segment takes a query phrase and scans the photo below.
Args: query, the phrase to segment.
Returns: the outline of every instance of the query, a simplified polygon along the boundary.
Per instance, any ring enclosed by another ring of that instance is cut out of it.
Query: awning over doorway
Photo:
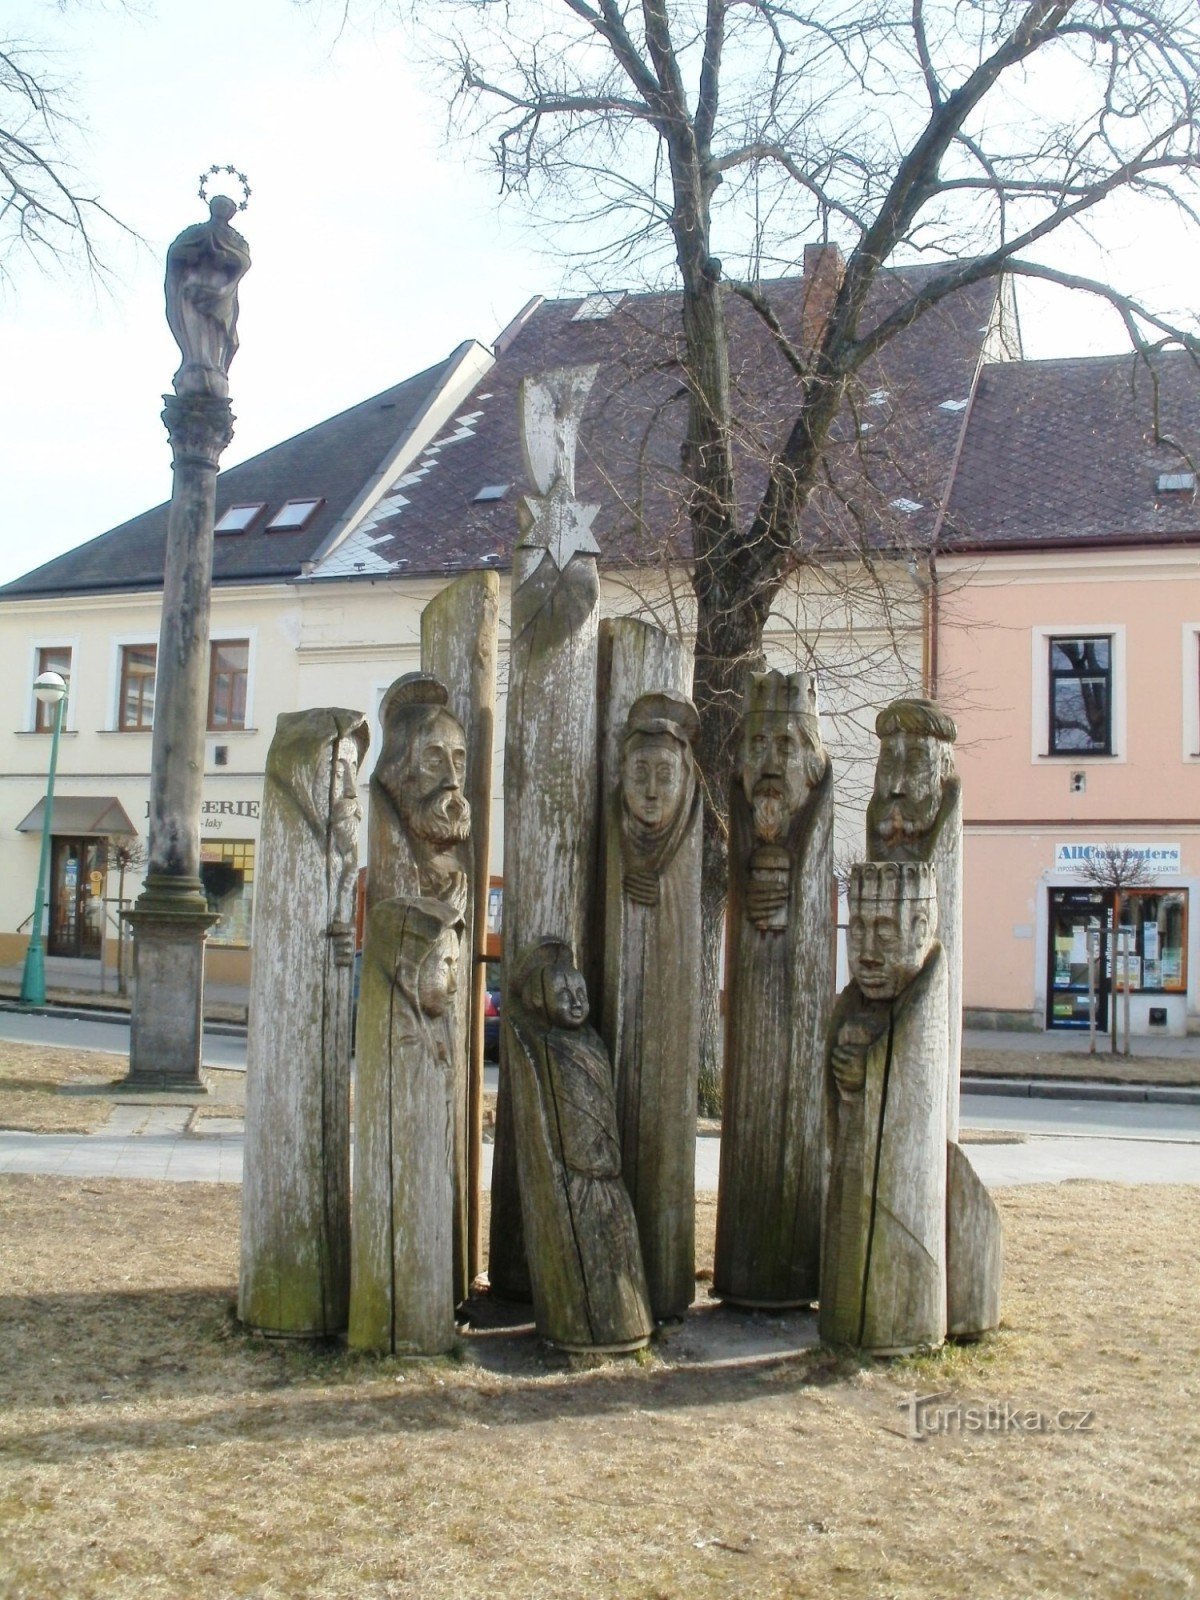
[[[134,835],[136,830],[117,797],[55,796],[52,813],[52,833],[56,835]],[[29,813],[17,826],[17,831],[36,833],[42,832],[46,803],[44,795]]]

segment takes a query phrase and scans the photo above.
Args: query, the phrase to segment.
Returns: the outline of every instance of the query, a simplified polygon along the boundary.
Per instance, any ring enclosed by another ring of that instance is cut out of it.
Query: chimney
[[[803,258],[803,299],[801,329],[801,346],[806,351],[811,351],[820,341],[844,275],[845,261],[837,244],[805,244]]]

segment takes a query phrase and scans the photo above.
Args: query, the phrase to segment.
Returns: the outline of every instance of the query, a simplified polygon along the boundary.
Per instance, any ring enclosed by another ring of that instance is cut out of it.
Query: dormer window
[[[215,524],[214,531],[218,534],[239,534],[246,531],[266,508],[266,502],[236,504],[227,508]]]
[[[321,498],[287,500],[266,524],[266,532],[299,532],[307,525],[323,502]]]

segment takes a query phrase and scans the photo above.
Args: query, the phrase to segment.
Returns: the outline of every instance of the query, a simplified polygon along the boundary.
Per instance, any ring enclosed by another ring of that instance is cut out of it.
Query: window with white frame
[[[1033,633],[1033,662],[1032,753],[1034,760],[1125,759],[1125,627],[1114,624],[1034,628]]]

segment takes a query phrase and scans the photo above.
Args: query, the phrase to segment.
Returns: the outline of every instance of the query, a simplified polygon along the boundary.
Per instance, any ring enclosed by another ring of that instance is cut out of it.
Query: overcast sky
[[[299,7],[290,0],[133,0],[127,7],[110,0],[0,0],[0,39],[38,37],[53,49],[52,72],[72,80],[71,105],[82,124],[71,154],[94,191],[146,241],[132,246],[108,228],[100,236],[114,270],[108,288],[96,288],[82,272],[44,274],[17,259],[13,281],[0,289],[0,583],[169,497],[169,450],[158,412],[179,357],[162,315],[162,262],[171,237],[206,214],[195,193],[199,174],[215,161],[245,169],[254,190],[249,207],[234,223],[247,236],[255,263],[241,288],[240,349],[230,374],[237,435],[224,460],[226,467],[424,368],[470,337],[489,343],[532,295],[585,290],[589,283],[532,233],[514,202],[499,206],[495,182],[446,138],[444,113],[425,93],[399,33],[337,31],[336,7]],[[1075,257],[1072,267],[1138,289],[1170,309],[1195,300],[1195,243],[1131,229],[1129,238],[1107,236],[1108,259]],[[1029,355],[1095,353],[1120,347],[1120,330],[1089,306],[1023,302],[1023,328]]]

